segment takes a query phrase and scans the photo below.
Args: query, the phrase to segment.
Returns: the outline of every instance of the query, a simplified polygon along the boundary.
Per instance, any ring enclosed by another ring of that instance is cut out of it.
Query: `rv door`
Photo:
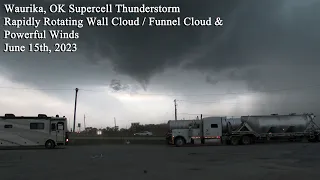
[[[56,135],[56,139],[57,143],[63,143],[64,145],[65,141],[65,133],[64,128],[65,130],[64,126],[64,122],[58,122],[57,125]]]

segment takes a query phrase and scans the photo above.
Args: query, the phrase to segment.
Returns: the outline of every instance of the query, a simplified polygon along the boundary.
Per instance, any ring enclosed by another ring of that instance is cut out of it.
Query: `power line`
[[[196,101],[182,100],[176,100],[179,102],[188,102],[190,104],[208,104],[206,103],[210,104],[215,103],[220,103],[221,100],[211,101]]]
[[[211,101],[196,101],[182,100],[178,100],[176,101],[183,102],[187,102],[189,104],[213,104],[217,103],[222,104],[240,104],[240,102],[221,102],[221,100]],[[268,103],[249,103],[252,104],[270,104]]]
[[[194,101],[180,100],[176,100],[178,101],[187,102],[189,104],[225,104],[234,105],[245,104],[242,102],[229,102],[213,101]],[[255,103],[250,103],[248,104],[255,105],[262,105],[279,104],[293,104],[288,102],[287,103],[279,102],[271,102],[263,103],[259,103],[253,102]],[[315,104],[319,104],[319,102],[306,102],[304,103]],[[192,103],[189,103],[190,102]]]
[[[20,90],[33,90],[48,91],[74,91],[74,89],[68,88],[31,88],[15,87],[6,87],[2,86],[1,88],[0,86],[0,89],[5,89]]]
[[[236,95],[251,94],[262,93],[273,92],[286,91],[293,90],[304,89],[315,88],[319,88],[320,86],[320,85],[311,85],[309,86],[292,87],[290,88],[275,89],[271,89],[262,91],[257,91],[253,92],[251,91],[243,92],[239,92],[223,93],[209,94],[205,94],[193,95],[196,96],[200,96],[204,95],[202,96],[210,95],[215,96],[232,95]],[[192,95],[183,95],[186,96],[194,96]],[[183,100],[178,100],[181,101],[185,101]]]
[[[177,113],[179,114],[188,115],[193,115],[191,116],[196,115],[198,115],[196,116],[201,115],[201,113]],[[202,114],[203,116],[214,116],[216,115]]]
[[[193,97],[202,96],[219,96],[230,95],[234,95],[253,94],[262,93],[275,92],[284,91],[295,90],[304,89],[315,88],[319,88],[320,86],[320,85],[310,85],[306,86],[306,85],[304,86],[299,86],[287,88],[275,89],[271,89],[262,91],[258,91],[252,92],[254,91],[238,92],[222,93],[218,93],[200,94],[175,94],[157,93],[142,93],[132,92],[128,93],[122,92],[118,92],[116,93],[122,94],[141,95],[147,95],[145,96],[155,95],[174,96],[190,96],[188,97],[195,96]],[[102,90],[84,89],[79,89],[83,91],[102,92],[106,92],[106,89]],[[181,100],[179,101],[184,101],[182,100]]]
[[[305,86],[307,85],[303,86],[300,86],[287,88],[277,89],[272,89],[261,91],[257,91],[253,92],[253,91],[240,92],[220,93],[197,94],[176,94],[156,93],[148,93],[126,92],[113,92],[116,93],[123,94],[140,95],[144,95],[149,96],[154,95],[173,96],[177,97],[178,96],[192,97],[205,96],[215,96],[234,95],[252,94],[263,93],[274,92],[285,91],[303,89],[315,88],[319,88],[320,86],[320,85],[311,85]],[[28,88],[12,87],[8,87],[0,86],[0,89],[4,89],[23,90],[31,90],[50,91],[74,91],[74,88]],[[79,88],[79,91],[98,92],[104,92],[108,91],[112,93],[109,88],[97,89],[85,89]],[[182,101],[184,100],[179,100]]]

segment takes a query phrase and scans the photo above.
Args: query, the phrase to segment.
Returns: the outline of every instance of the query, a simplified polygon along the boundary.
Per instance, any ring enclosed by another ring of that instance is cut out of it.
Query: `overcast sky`
[[[320,33],[320,0],[245,0],[203,0],[200,4],[195,1],[186,0],[156,1],[137,1],[129,0],[131,4],[151,3],[181,7],[181,14],[151,15],[166,18],[191,16],[200,17],[222,17],[224,23],[223,27],[131,27],[85,27],[81,29],[66,27],[53,27],[67,32],[73,29],[81,33],[78,41],[68,41],[78,43],[79,51],[75,53],[48,54],[42,53],[0,53],[0,114],[11,113],[18,115],[36,115],[40,113],[64,115],[73,120],[74,88],[80,88],[78,101],[77,122],[83,123],[84,113],[87,118],[86,125],[99,127],[114,126],[114,116],[119,126],[124,127],[129,126],[131,122],[152,123],[166,122],[174,117],[174,107],[173,100],[177,98],[178,108],[178,119],[190,119],[201,113],[208,117],[217,115],[230,116],[277,113],[281,114],[311,112],[320,113],[319,91],[320,87]],[[17,32],[33,32],[33,28],[16,29],[2,26],[1,28]],[[1,15],[18,19],[29,15],[6,14],[3,7]],[[16,44],[27,44],[34,41],[3,41]],[[102,4],[107,1],[89,1],[93,4]],[[43,1],[33,1],[48,7]],[[137,14],[125,14],[129,19]],[[77,1],[77,4],[86,4],[86,1]],[[27,4],[33,2],[24,0],[20,2]],[[58,19],[59,15],[47,15]],[[48,45],[58,41],[47,41]]]

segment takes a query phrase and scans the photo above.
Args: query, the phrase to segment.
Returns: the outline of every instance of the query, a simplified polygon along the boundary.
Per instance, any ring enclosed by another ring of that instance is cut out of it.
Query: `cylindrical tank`
[[[176,120],[171,120],[169,121],[168,122],[169,128],[172,129],[188,129],[190,125],[191,124],[195,124],[193,123],[200,124],[201,124],[201,120],[180,120],[174,121]]]
[[[231,133],[231,131],[233,131],[237,129],[241,126],[242,123],[241,118],[228,118],[224,121],[222,121],[222,131],[223,133],[227,133],[227,132]]]
[[[308,116],[310,115],[271,115],[267,116],[242,116],[240,121],[248,123],[249,125],[255,132],[260,133],[274,133],[295,132],[303,132],[306,128],[308,124],[308,123],[313,120]]]

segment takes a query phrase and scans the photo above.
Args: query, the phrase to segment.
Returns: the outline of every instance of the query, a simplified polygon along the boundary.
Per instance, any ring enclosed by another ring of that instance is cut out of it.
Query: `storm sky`
[[[202,18],[211,16],[212,18],[221,17],[224,23],[221,27],[212,26],[208,27],[85,27],[80,29],[73,27],[40,27],[39,29],[54,29],[68,31],[75,30],[81,34],[78,40],[64,40],[59,42],[77,42],[79,51],[75,53],[1,53],[0,62],[0,114],[11,113],[18,115],[35,115],[41,113],[52,115],[58,114],[73,118],[74,88],[80,88],[77,121],[82,123],[84,113],[87,118],[86,125],[100,127],[113,126],[113,118],[117,118],[117,124],[121,127],[129,126],[131,122],[152,123],[162,123],[174,118],[173,100],[177,98],[178,108],[178,119],[189,119],[201,114],[208,116],[234,116],[278,113],[282,114],[311,112],[320,114],[320,105],[318,92],[320,88],[320,33],[320,0],[245,0],[210,0],[196,1],[186,0],[138,1],[130,0],[121,2],[133,5],[145,4],[178,6],[182,9],[180,14],[99,14],[89,16],[121,16],[127,18],[138,16],[152,16],[169,19],[178,16],[182,17],[191,16]],[[45,7],[56,1],[25,1],[14,1],[16,5],[36,3]],[[82,1],[74,3],[78,5],[101,5],[112,2],[100,1]],[[2,40],[2,47],[5,42],[25,45],[36,40]],[[31,27],[17,29],[3,26],[0,28],[18,32],[31,32],[35,30]],[[6,14],[3,7],[0,12],[2,17],[20,18],[29,14]],[[86,18],[68,14],[47,15],[52,18],[65,18],[69,16],[76,18]],[[48,40],[36,41],[51,44],[60,41]],[[41,19],[41,15],[31,14],[31,15]],[[75,2],[65,0],[66,4]]]

